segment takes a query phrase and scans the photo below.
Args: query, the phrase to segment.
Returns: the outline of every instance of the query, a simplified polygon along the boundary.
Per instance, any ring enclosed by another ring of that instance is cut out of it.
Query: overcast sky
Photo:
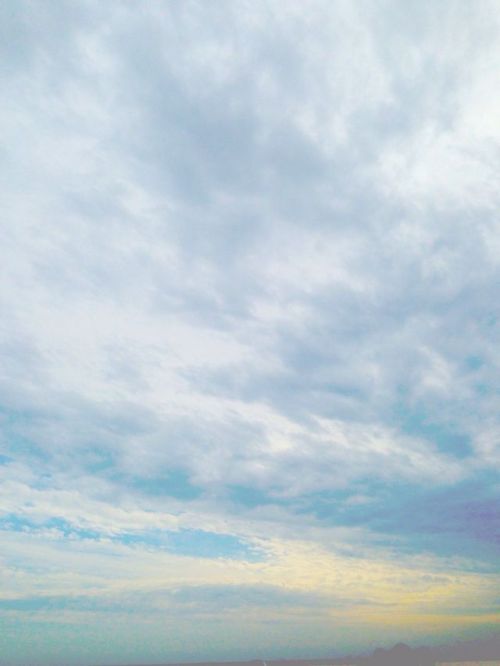
[[[494,0],[362,0],[62,1],[7,0],[1,4],[1,60],[0,431],[0,652],[5,664],[42,666],[317,655],[360,651],[401,640],[414,645],[483,636],[498,628],[500,273],[500,4]]]

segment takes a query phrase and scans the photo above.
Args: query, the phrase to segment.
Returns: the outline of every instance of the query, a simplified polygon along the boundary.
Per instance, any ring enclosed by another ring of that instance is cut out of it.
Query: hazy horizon
[[[485,637],[499,630],[500,407],[499,403],[500,169],[500,4],[492,0],[377,0],[144,0],[7,0],[0,5],[1,150],[0,335],[0,666],[68,666],[336,656],[400,643],[433,645]]]
[[[497,632],[486,638],[467,641],[459,640],[447,645],[431,646],[426,645],[410,646],[401,642],[389,647],[380,645],[373,649],[361,654],[351,654],[338,657],[325,656],[321,658],[261,659],[250,659],[239,661],[203,661],[191,662],[199,666],[211,666],[217,664],[224,666],[248,666],[253,665],[268,666],[438,666],[442,664],[452,666],[463,664],[463,666],[500,666],[500,633]],[[181,664],[192,665],[186,662],[175,663],[167,662],[156,666],[179,666]],[[151,664],[133,664],[129,666],[155,666]]]

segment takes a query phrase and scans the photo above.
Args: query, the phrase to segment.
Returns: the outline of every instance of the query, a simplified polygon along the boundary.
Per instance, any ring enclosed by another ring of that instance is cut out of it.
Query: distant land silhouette
[[[476,662],[500,660],[500,636],[495,636],[487,639],[458,642],[452,645],[436,647],[423,647],[411,648],[407,645],[400,643],[389,649],[378,648],[371,654],[365,657],[353,659],[355,664],[361,666],[433,666],[437,663],[464,662]]]
[[[137,666],[280,666],[436,666],[434,664],[460,662],[466,663],[495,662],[500,666],[500,634],[483,639],[456,642],[452,645],[433,647],[424,646],[412,648],[402,642],[389,649],[378,648],[369,654],[364,655],[329,658],[299,659],[279,659],[239,661],[219,661],[183,663],[145,664],[137,664]]]

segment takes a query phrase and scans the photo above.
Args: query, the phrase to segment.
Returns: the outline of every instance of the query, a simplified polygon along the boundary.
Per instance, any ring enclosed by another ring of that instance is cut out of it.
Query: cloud
[[[3,5],[2,76],[5,98],[0,117],[5,136],[0,296],[0,515],[10,554],[21,562],[11,598],[47,598],[55,577],[49,566],[37,583],[27,547],[75,576],[71,614],[95,582],[82,559],[113,579],[113,561],[124,566],[117,588],[136,578],[135,559],[144,557],[145,577],[136,584],[152,590],[170,564],[164,533],[192,539],[183,555],[179,546],[170,585],[205,598],[211,613],[225,598],[239,618],[234,597],[272,603],[279,609],[317,603],[327,628],[315,565],[326,580],[332,567],[348,575],[352,556],[363,570],[339,603],[346,623],[348,604],[365,625],[364,646],[382,608],[424,621],[424,606],[443,598],[443,616],[457,608],[488,608],[497,542],[494,507],[498,501],[498,238],[498,71],[500,14],[495,3],[484,0],[468,6],[385,2],[377,8],[354,2],[242,2],[146,4],[139,9],[123,3],[61,3],[57,11],[28,2]],[[387,579],[399,560],[433,562],[421,575],[459,576],[458,587],[414,596],[405,606]],[[359,586],[377,589],[371,610],[359,610]],[[203,574],[190,574],[195,549]],[[281,549],[310,553],[288,561]],[[231,569],[231,580],[218,579],[220,565]],[[265,553],[266,564],[251,560],[255,549]],[[53,595],[65,599],[64,576]],[[375,561],[384,569],[382,594]],[[216,630],[214,645],[224,642]]]

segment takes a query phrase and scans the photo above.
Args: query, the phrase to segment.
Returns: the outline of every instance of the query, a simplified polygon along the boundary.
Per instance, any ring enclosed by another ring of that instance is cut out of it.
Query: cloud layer
[[[499,532],[498,285],[500,281],[499,111],[500,13],[496,3],[364,2],[174,2],[166,4],[5,2],[2,7],[3,169],[0,262],[0,509],[2,584],[0,608],[8,630],[0,639],[8,663],[73,663],[274,656],[359,651],[383,639],[427,640],[485,632],[497,623],[495,589]]]

